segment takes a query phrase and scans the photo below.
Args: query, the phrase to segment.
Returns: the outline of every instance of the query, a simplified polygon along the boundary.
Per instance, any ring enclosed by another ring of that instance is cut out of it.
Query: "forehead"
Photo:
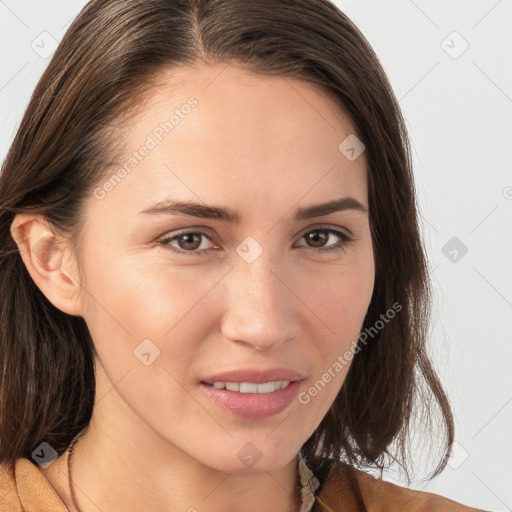
[[[171,111],[178,109],[192,96],[198,104],[193,113],[172,135],[184,132],[199,139],[229,139],[233,141],[236,135],[237,146],[250,141],[266,142],[271,149],[289,141],[309,141],[320,150],[329,149],[355,131],[354,124],[330,90],[315,84],[286,76],[271,76],[259,74],[230,64],[198,65],[192,68],[182,67],[162,72],[158,78],[159,87],[151,93],[145,104],[145,119],[154,123]],[[297,147],[295,151],[300,152],[301,147]]]
[[[227,64],[175,68],[164,71],[157,78],[158,86],[144,99],[142,111],[126,126],[123,134],[127,150],[119,164],[129,171],[108,195],[107,200],[122,199],[123,194],[130,194],[130,205],[160,201],[169,196],[233,205],[235,195],[240,202],[237,209],[244,209],[244,200],[260,201],[259,206],[279,203],[288,208],[302,200],[306,203],[337,198],[344,194],[353,196],[366,203],[366,162],[364,153],[352,162],[339,149],[340,144],[355,131],[352,121],[330,94],[320,86],[285,76],[266,76]]]

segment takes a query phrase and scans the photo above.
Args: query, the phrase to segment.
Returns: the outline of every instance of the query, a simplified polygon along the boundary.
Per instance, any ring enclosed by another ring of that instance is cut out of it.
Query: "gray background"
[[[512,308],[511,235],[512,185],[510,144],[512,131],[512,0],[460,1],[395,0],[386,2],[353,0],[335,2],[357,25],[373,46],[387,72],[403,111],[412,142],[416,182],[435,295],[435,302],[430,349],[454,409],[457,431],[456,449],[447,469],[431,482],[416,480],[411,487],[437,493],[472,506],[497,511],[512,510],[512,389],[511,354]],[[47,64],[55,46],[85,2],[76,0],[0,0],[0,107],[2,114],[0,129],[0,162],[4,158],[34,87]],[[384,478],[403,484],[402,475],[389,471]],[[414,451],[419,462],[426,450],[420,443]]]

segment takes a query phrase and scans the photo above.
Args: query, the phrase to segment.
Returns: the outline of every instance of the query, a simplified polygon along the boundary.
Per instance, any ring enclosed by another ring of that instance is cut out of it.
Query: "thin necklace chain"
[[[76,500],[74,492],[74,488],[72,484],[71,463],[72,456],[74,448],[79,438],[75,438],[72,442],[69,447],[69,451],[67,463],[68,471],[69,485],[72,502],[72,503],[74,507],[78,512],[82,512],[81,510],[76,503]]]

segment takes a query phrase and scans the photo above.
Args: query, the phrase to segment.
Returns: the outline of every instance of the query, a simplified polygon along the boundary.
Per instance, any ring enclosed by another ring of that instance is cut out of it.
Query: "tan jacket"
[[[49,482],[35,464],[26,458],[19,458],[13,467],[8,465],[0,465],[0,512],[69,512],[66,506]],[[480,509],[470,508],[451,500],[438,495],[406,488],[375,478],[360,470],[354,470],[368,512],[485,512]],[[318,495],[311,512],[323,512],[329,510],[319,505],[324,502],[335,512],[360,512],[357,503],[356,495],[350,484],[348,471],[342,464],[337,464],[315,494]]]

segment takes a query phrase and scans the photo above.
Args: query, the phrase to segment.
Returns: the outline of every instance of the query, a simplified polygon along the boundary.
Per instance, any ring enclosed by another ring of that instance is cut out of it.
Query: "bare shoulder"
[[[4,464],[0,464],[0,510],[3,512],[22,512],[22,507],[19,498],[14,476],[14,469],[12,465],[6,463]]]
[[[372,506],[369,510],[373,512],[390,512],[398,510],[405,512],[487,512],[479,509],[467,506],[440,495],[428,492],[416,490],[400,486],[382,479],[378,479],[367,473],[358,469],[354,469],[356,476],[365,501]]]

